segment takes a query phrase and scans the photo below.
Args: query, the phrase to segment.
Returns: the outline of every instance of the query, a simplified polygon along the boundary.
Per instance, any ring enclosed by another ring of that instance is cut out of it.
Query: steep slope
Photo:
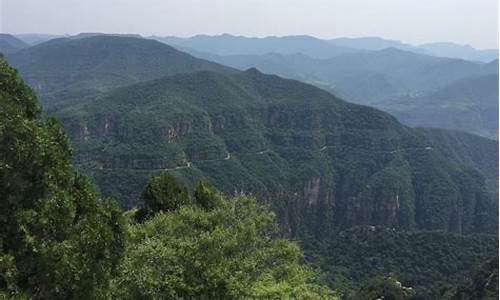
[[[30,45],[12,35],[3,33],[0,33],[0,53],[6,54],[9,53],[15,52],[24,48],[30,47],[28,46]]]
[[[207,52],[219,55],[259,55],[271,53],[288,54],[292,54],[301,53],[310,57],[322,59],[334,57],[344,53],[359,52],[363,50],[334,45],[322,40],[309,36],[289,36],[279,37],[271,36],[263,38],[258,38],[239,36],[235,36],[227,34],[214,36],[202,35],[194,36],[190,38],[166,37],[150,37],[168,44],[183,47],[191,48],[200,51]]]
[[[177,75],[118,89],[112,93],[93,101],[65,108],[57,112],[69,131],[77,150],[77,164],[95,177],[104,194],[112,194],[127,201],[124,205],[133,206],[147,174],[167,169],[188,183],[205,176],[219,188],[229,194],[241,191],[255,194],[258,198],[270,201],[291,235],[308,230],[320,235],[332,228],[343,228],[361,224],[389,226],[404,229],[423,229],[459,232],[481,232],[491,230],[497,222],[493,203],[487,192],[483,177],[478,171],[449,159],[432,146],[423,133],[400,125],[392,116],[371,108],[350,104],[337,99],[325,91],[303,83],[263,74],[254,69],[239,74],[227,75],[211,72]]]
[[[103,35],[99,36],[82,37],[73,39],[65,38],[52,40],[8,56],[9,61],[20,71],[24,78],[41,96],[43,102],[48,103],[52,100],[63,101],[69,98],[79,99],[92,93],[145,80],[153,79],[166,75],[204,70],[208,70],[220,72],[231,72],[231,69],[214,63],[195,58],[166,45],[155,41],[139,38]]]
[[[378,107],[391,113],[404,123],[413,126],[435,127],[460,130],[466,131],[491,138],[498,139],[498,104],[499,98],[498,73],[495,74],[465,78],[452,83],[436,91],[416,97],[405,97],[384,102],[377,104]]]

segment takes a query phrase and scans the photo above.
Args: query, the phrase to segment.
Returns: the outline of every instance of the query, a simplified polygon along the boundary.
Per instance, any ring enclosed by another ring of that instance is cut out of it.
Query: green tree
[[[300,263],[302,258],[300,249],[293,243],[286,240],[277,238],[277,227],[274,214],[266,207],[257,204],[254,199],[243,196],[227,200],[212,189],[203,184],[198,186],[198,200],[218,198],[218,205],[209,210],[205,209],[203,205],[185,205],[174,211],[163,211],[144,223],[130,224],[131,241],[120,269],[121,273],[113,282],[113,297],[121,299],[157,299],[161,298],[176,299],[332,299],[332,294],[327,289],[315,283],[315,274]]]
[[[121,211],[112,201],[100,203],[92,186],[86,178],[78,174],[71,165],[72,155],[68,139],[59,122],[51,118],[45,122],[39,119],[41,109],[32,90],[25,85],[5,60],[0,58],[0,281],[0,297],[26,297],[40,299],[67,299],[100,298],[106,297],[109,281],[123,253],[125,238],[124,222]]]
[[[137,212],[136,217],[137,221],[142,221],[151,217],[160,212],[164,212],[175,211],[181,206],[189,202],[189,195],[187,190],[183,185],[179,184],[173,176],[166,172],[162,172],[157,175],[152,177],[149,181],[141,197],[144,202],[144,207]]]
[[[391,277],[376,277],[373,279],[368,281],[366,285],[361,288],[351,299],[362,300],[375,300],[379,299],[390,300],[407,300],[414,299],[415,293],[412,288],[404,287],[400,282],[395,279]]]
[[[195,191],[194,196],[195,203],[206,210],[210,210],[222,204],[223,198],[222,194],[217,191],[214,187],[205,182],[199,182],[197,186]]]

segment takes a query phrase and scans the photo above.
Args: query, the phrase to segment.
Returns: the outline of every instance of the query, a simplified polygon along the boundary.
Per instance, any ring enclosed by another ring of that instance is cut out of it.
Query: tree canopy
[[[75,171],[71,164],[72,154],[67,137],[58,121],[50,119],[44,122],[39,119],[40,109],[35,94],[19,79],[15,70],[10,67],[4,59],[0,59],[0,263],[0,290],[3,296],[21,295],[32,298],[61,299],[99,298],[103,296],[110,278],[121,257],[125,241],[125,231],[121,210],[111,201],[100,202],[89,180]]]

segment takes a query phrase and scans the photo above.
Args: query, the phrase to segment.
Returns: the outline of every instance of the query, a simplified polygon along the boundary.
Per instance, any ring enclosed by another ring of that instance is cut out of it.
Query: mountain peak
[[[264,74],[257,69],[258,68],[253,67],[251,68],[250,68],[244,71],[244,73],[251,75],[260,75]]]

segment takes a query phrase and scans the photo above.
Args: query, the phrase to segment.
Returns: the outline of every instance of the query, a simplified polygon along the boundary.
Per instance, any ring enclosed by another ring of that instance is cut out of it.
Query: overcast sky
[[[428,42],[447,41],[471,45],[478,48],[498,48],[498,15],[497,0],[281,0],[0,0],[0,31],[11,33],[38,33],[72,34],[82,32],[136,33],[144,35],[166,35],[189,36],[199,34],[217,34],[226,33],[249,36],[288,35],[306,34],[323,38],[342,37],[379,36],[415,44]]]

